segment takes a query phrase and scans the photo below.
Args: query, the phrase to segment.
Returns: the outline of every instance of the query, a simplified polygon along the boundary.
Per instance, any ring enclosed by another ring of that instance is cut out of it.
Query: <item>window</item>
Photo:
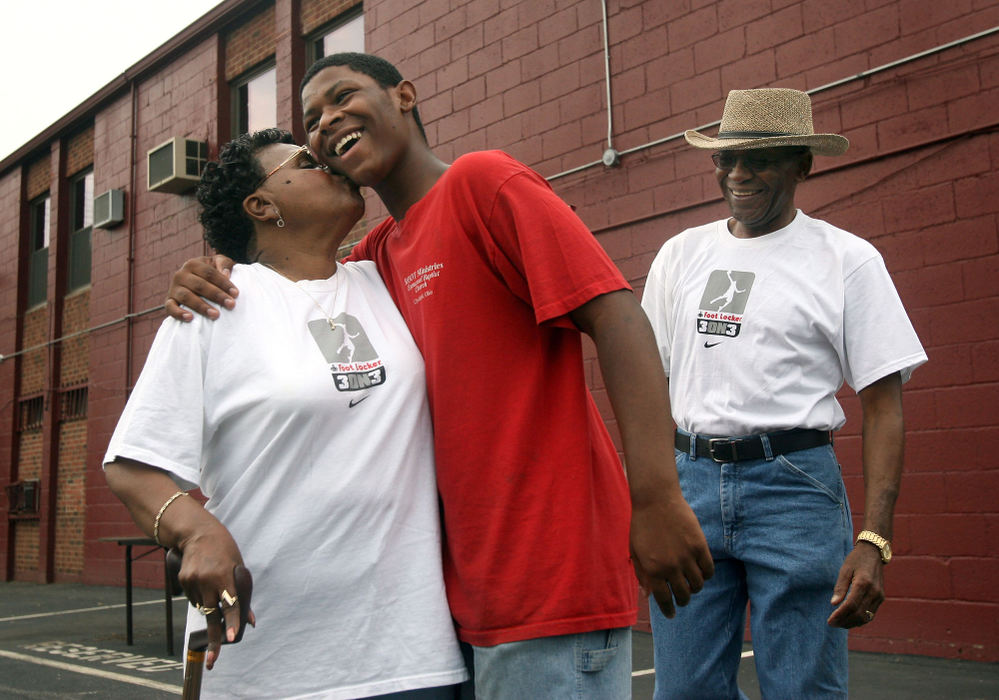
[[[276,80],[276,69],[273,65],[237,81],[234,85],[234,136],[274,126],[277,121]]]
[[[93,171],[88,171],[74,178],[70,184],[71,212],[71,228],[69,240],[69,264],[67,282],[67,292],[89,285],[91,270],[91,234],[93,222]]]
[[[345,18],[341,17],[333,24],[327,25],[312,36],[307,42],[308,60],[310,64],[316,60],[330,54],[341,52],[364,52],[364,30],[363,13],[359,10]]]
[[[21,432],[38,429],[42,427],[44,418],[44,396],[36,396],[19,401],[18,408],[18,417],[17,430]]]
[[[50,222],[50,196],[46,194],[30,202],[29,278],[28,301],[29,307],[44,303],[47,297],[47,277]]]
[[[87,417],[88,386],[85,385],[68,388],[60,389],[60,418],[64,422],[83,419]]]

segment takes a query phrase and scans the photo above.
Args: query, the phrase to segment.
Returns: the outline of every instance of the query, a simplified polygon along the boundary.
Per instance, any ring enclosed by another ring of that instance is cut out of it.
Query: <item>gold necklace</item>
[[[297,283],[272,265],[264,262],[262,264],[291,282],[298,289],[303,292],[323,315],[327,322],[331,331],[335,331],[336,324],[330,313],[328,313],[308,291],[302,287],[299,287]],[[339,291],[340,274],[334,275],[336,281],[334,293],[330,308],[332,312],[335,312],[336,303]]]

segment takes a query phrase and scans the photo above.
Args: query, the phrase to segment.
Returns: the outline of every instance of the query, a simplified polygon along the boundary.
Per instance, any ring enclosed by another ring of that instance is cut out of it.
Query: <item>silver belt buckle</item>
[[[710,438],[708,441],[709,452],[713,460],[717,463],[727,463],[737,461],[735,442],[727,438]],[[716,454],[715,449],[717,443],[728,443],[731,447],[731,457],[728,459],[719,458]]]

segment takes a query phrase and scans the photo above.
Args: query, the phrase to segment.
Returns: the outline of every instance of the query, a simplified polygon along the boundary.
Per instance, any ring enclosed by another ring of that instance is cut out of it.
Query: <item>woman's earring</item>
[[[286,224],[281,215],[278,209],[275,206],[275,212],[277,213],[278,217],[277,221],[276,222],[277,227],[282,228],[284,228]]]

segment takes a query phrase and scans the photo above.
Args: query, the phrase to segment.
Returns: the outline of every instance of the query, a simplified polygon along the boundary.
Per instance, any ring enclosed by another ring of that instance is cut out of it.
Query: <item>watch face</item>
[[[886,542],[882,550],[882,558],[884,563],[888,563],[892,557],[892,552],[891,548],[890,543]]]

